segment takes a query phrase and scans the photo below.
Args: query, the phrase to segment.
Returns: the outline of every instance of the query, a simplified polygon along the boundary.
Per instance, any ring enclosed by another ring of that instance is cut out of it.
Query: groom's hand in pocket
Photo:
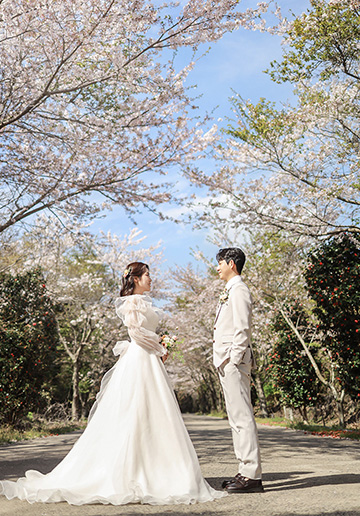
[[[225,375],[224,370],[225,366],[230,362],[230,357],[226,359],[225,360],[218,368],[218,370],[220,375],[223,376]]]

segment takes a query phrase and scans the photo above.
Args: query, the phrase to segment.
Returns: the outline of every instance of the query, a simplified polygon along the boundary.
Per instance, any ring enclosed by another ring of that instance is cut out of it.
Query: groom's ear
[[[234,260],[231,259],[228,264],[231,267],[232,271],[233,271],[238,274],[238,271],[235,263]]]

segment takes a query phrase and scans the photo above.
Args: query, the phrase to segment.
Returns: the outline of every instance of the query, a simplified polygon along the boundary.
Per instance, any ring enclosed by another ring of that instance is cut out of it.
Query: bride
[[[139,262],[129,264],[123,275],[120,296],[116,301],[116,312],[126,326],[131,340],[117,343],[113,352],[120,357],[114,367],[105,374],[97,399],[91,410],[87,427],[66,457],[49,473],[45,475],[30,469],[17,482],[5,481],[0,482],[0,493],[11,499],[16,497],[29,502],[66,502],[76,505],[97,503],[118,505],[132,503],[145,503],[157,505],[204,502],[219,498],[227,494],[213,489],[203,478],[197,456],[186,429],[163,362],[166,358],[167,352],[155,332],[160,317],[145,292],[150,291],[151,281],[148,265]]]

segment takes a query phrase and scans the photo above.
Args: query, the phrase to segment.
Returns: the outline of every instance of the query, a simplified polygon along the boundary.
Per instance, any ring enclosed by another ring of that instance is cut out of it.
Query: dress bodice
[[[126,326],[138,325],[148,330],[155,332],[156,329],[159,322],[159,310],[152,306],[152,302],[150,297],[145,295],[136,294],[116,299],[115,304],[116,308],[116,312]],[[135,314],[137,315],[136,320],[135,319]]]
[[[156,311],[150,306],[148,306],[144,315],[143,327],[151,331],[155,332],[159,322],[159,317]]]
[[[117,315],[120,317],[127,329],[132,342],[134,342],[144,348],[149,352],[162,356],[166,353],[165,348],[160,344],[158,335],[156,335],[155,331],[159,321],[159,314],[161,311],[153,306],[150,297],[144,295],[134,294],[136,295],[125,296],[117,299],[115,303]],[[120,348],[117,343],[116,349]]]

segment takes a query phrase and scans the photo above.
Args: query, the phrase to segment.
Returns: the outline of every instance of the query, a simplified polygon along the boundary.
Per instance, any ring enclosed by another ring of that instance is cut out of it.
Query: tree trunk
[[[343,428],[345,428],[345,422],[343,406],[343,402],[345,394],[345,391],[343,390],[339,393],[336,389],[333,378],[335,374],[332,372],[330,381],[327,381],[321,373],[319,368],[316,362],[306,344],[304,340],[296,327],[281,307],[279,307],[279,310],[288,325],[294,332],[302,346],[313,367],[316,374],[321,383],[327,387],[331,392],[337,407],[338,414],[339,418],[339,425]]]
[[[346,426],[344,414],[344,407],[343,405],[345,392],[344,389],[341,393],[340,397],[336,400],[337,412],[338,412],[339,424],[341,428],[345,428]]]
[[[261,379],[259,374],[256,370],[253,374],[255,388],[259,402],[261,417],[265,417],[263,418],[269,417],[269,414],[267,406],[266,399]]]
[[[309,424],[307,412],[307,407],[304,405],[303,407],[299,407],[299,411],[304,423],[307,424]]]
[[[293,421],[294,417],[293,416],[293,411],[292,407],[289,407],[283,406],[284,415],[285,419],[290,419],[288,420]]]
[[[76,338],[76,334],[74,337],[73,348],[76,347],[76,351],[72,351],[69,346],[65,338],[59,333],[60,340],[63,345],[66,352],[70,358],[73,365],[72,384],[73,393],[72,400],[72,420],[78,421],[81,417],[82,413],[82,406],[80,394],[79,389],[79,381],[80,363],[81,355],[86,344],[92,333],[93,329],[90,323],[85,327],[82,333],[82,337],[79,343]]]
[[[81,417],[81,403],[79,389],[79,357],[78,355],[73,363],[73,368],[72,385],[73,389],[72,404],[72,420],[78,421]]]

